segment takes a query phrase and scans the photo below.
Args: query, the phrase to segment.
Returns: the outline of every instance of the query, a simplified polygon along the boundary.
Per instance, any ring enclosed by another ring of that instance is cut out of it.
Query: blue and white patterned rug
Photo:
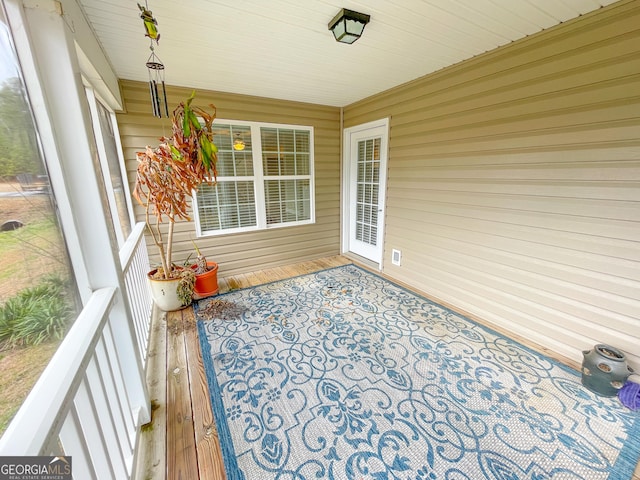
[[[356,266],[349,265],[238,291],[201,301],[195,306],[205,368],[229,480],[394,479],[400,480],[559,479],[609,480],[630,478],[640,455],[640,415],[623,407],[617,399],[600,397],[582,387],[579,374],[519,344]]]

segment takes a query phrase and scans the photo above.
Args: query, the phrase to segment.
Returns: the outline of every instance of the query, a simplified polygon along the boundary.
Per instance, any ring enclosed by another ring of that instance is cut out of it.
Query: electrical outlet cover
[[[401,255],[402,257],[401,251],[396,249],[392,249],[392,264],[398,266],[402,265],[401,264]]]

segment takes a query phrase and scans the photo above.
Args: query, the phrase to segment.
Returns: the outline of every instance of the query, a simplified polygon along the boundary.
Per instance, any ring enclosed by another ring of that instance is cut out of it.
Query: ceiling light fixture
[[[337,42],[350,44],[354,43],[362,34],[365,26],[370,20],[370,15],[364,14],[343,8],[332,20],[328,25],[329,30],[331,30]]]

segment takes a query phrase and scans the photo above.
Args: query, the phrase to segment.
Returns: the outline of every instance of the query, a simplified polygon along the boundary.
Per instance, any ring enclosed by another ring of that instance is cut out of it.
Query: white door
[[[377,263],[381,266],[383,251],[384,204],[385,194],[388,134],[388,119],[381,120],[350,128],[345,130],[345,185],[347,189],[345,193],[345,250],[354,253]]]

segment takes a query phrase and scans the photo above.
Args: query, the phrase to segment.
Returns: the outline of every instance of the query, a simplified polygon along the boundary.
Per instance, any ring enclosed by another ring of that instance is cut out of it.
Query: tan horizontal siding
[[[314,141],[316,224],[248,232],[239,234],[197,238],[197,245],[208,258],[219,263],[221,277],[339,254],[339,216],[340,152],[339,112],[337,108],[240,95],[198,90],[193,104],[205,106],[211,103],[216,106],[218,119],[256,121],[310,126],[314,126]],[[156,146],[160,136],[171,134],[170,120],[154,118],[151,114],[147,84],[123,80],[121,84],[124,101],[124,111],[117,115],[130,186],[134,185],[136,164],[135,155],[147,145]],[[196,240],[195,223],[182,221],[175,226],[174,262],[181,263],[194,254],[192,239]],[[169,86],[167,90],[168,102],[171,110],[190,95],[193,90]],[[144,210],[137,204],[134,208],[138,221],[144,221]],[[149,250],[153,261],[157,261],[155,247],[148,238]]]
[[[628,12],[635,7],[623,1],[594,14],[586,15],[577,21],[571,21],[561,26],[466,61],[428,76],[429,89],[420,88],[426,79],[419,79],[354,104],[345,121],[347,125],[362,123],[371,113],[375,119],[390,107],[398,108],[400,113],[406,108],[413,110],[412,105],[424,98],[433,98],[434,107],[443,102],[456,103],[454,97],[463,99],[475,95],[480,97],[491,91],[506,92],[523,84],[537,83],[541,79],[562,77],[574,71],[591,73],[602,63],[625,63],[627,54],[637,56],[637,14]]]
[[[385,273],[489,322],[537,342],[580,362],[582,351],[601,341],[625,350],[634,366],[640,367],[640,0],[623,1],[578,19],[346,107],[343,120],[347,127],[390,116],[390,128],[385,235]],[[402,267],[393,266],[389,260],[392,248],[402,250]]]

